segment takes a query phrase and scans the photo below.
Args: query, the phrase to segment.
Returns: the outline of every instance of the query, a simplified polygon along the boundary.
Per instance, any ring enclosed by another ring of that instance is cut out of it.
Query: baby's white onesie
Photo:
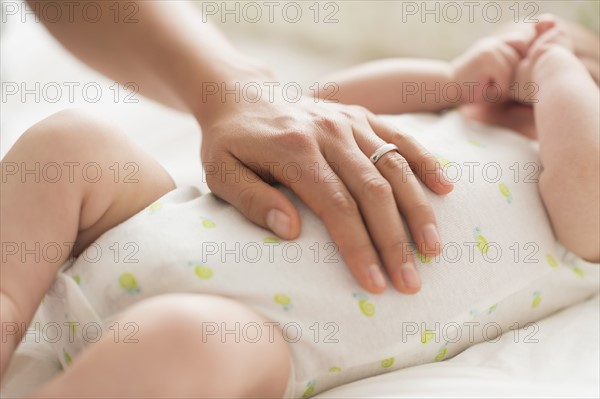
[[[41,307],[45,323],[58,323],[64,332],[54,345],[64,367],[98,334],[114,334],[113,320],[118,313],[144,298],[172,292],[192,292],[227,296],[251,307],[281,328],[292,352],[293,368],[286,396],[305,397],[351,381],[408,366],[444,360],[477,343],[518,328],[598,292],[599,268],[567,252],[555,239],[538,190],[537,180],[541,168],[536,144],[510,131],[466,121],[457,111],[439,115],[392,117],[391,121],[422,143],[443,164],[447,177],[456,183],[453,193],[440,197],[424,188],[435,212],[443,244],[442,254],[434,259],[418,256],[418,266],[423,288],[417,295],[403,295],[390,288],[383,295],[368,294],[356,283],[320,220],[289,191],[284,190],[298,208],[302,219],[302,234],[296,241],[283,241],[245,219],[237,210],[212,195],[201,195],[193,188],[177,188],[122,224],[107,232],[58,276]],[[249,340],[272,329],[274,325],[210,326],[202,333]],[[535,323],[518,336],[520,341],[535,342]],[[135,338],[135,327],[118,326],[121,339]]]

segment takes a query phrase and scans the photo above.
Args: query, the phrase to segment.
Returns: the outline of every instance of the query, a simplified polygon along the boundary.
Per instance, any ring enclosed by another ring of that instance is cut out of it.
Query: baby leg
[[[0,194],[0,212],[2,236],[0,295],[0,321],[2,325],[1,375],[43,296],[50,286],[58,269],[71,256],[80,252],[105,231],[128,218],[174,187],[172,180],[160,165],[119,132],[117,127],[103,120],[79,111],[63,111],[36,124],[23,134],[1,162],[2,178]]]
[[[138,397],[253,398],[280,398],[284,393],[290,373],[290,359],[289,350],[279,330],[274,328],[263,318],[238,302],[216,296],[187,294],[174,294],[155,297],[141,302],[126,310],[117,320],[120,324],[133,323],[139,328],[133,339],[138,342],[117,342],[113,335],[106,335],[75,359],[68,370],[35,393],[34,397],[78,398]]]

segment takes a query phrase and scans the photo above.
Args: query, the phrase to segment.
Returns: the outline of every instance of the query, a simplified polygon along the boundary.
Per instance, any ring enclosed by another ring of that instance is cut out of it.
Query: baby
[[[569,33],[554,18],[544,16],[533,30],[483,40],[451,63],[397,60],[365,65],[332,77],[339,89],[335,98],[381,113],[436,111],[462,105],[461,111],[395,120],[436,156],[456,188],[444,198],[430,194],[445,245],[434,252],[414,247],[422,284],[404,287],[412,296],[390,290],[375,296],[357,286],[320,221],[287,190],[302,216],[303,234],[294,242],[283,242],[251,223],[223,201],[190,188],[176,188],[168,175],[157,163],[117,132],[117,128],[78,112],[62,112],[39,123],[25,133],[3,159],[2,214],[2,373],[40,303],[40,319],[65,328],[54,346],[66,371],[32,394],[36,397],[182,397],[307,397],[340,384],[403,367],[446,359],[474,344],[537,319],[595,293],[598,289],[599,245],[599,90],[585,64],[577,56]],[[539,152],[528,138],[467,120],[462,114],[484,121],[508,105],[506,94],[516,81],[513,98],[531,103],[536,128],[533,137],[529,110],[514,128],[539,140]],[[109,178],[73,173],[68,178],[23,183],[8,172],[11,165],[84,165],[113,173]],[[422,101],[420,90],[436,86],[457,89],[458,96],[442,95],[435,101]],[[25,251],[32,248],[45,255],[32,262]],[[536,93],[521,91],[530,82]],[[498,105],[489,105],[489,97],[498,97]],[[68,252],[60,249],[72,242]]]

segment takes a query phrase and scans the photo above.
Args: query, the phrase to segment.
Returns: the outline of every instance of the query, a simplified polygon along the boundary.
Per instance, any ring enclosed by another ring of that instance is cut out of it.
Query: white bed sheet
[[[352,383],[321,394],[317,398],[387,397],[600,397],[600,331],[599,327],[600,301],[598,296],[583,303],[565,310],[539,322],[538,343],[513,343],[513,333],[505,334],[497,343],[485,343],[474,346],[450,360],[402,370]],[[26,83],[30,88],[37,82],[43,85],[53,81],[62,86],[66,82],[98,82],[106,92],[97,103],[88,103],[78,94],[73,102],[65,95],[56,103],[45,101],[23,103],[17,95],[2,100],[1,118],[0,153],[2,157],[22,132],[39,120],[65,108],[74,107],[88,108],[118,122],[131,137],[161,162],[179,184],[195,185],[206,191],[199,168],[199,129],[191,116],[169,110],[137,95],[139,102],[135,104],[116,103],[109,89],[111,83],[74,59],[46,34],[41,25],[33,23],[25,25],[4,26],[2,34],[2,82]],[[29,343],[20,347],[3,381],[1,397],[21,397],[59,371],[60,367],[48,346]]]

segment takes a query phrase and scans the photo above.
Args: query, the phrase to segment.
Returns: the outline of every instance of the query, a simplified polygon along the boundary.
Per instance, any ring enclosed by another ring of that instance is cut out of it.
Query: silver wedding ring
[[[374,165],[375,164],[385,155],[389,152],[394,151],[400,152],[397,146],[393,144],[389,143],[387,143],[378,148],[370,157],[370,159]]]

